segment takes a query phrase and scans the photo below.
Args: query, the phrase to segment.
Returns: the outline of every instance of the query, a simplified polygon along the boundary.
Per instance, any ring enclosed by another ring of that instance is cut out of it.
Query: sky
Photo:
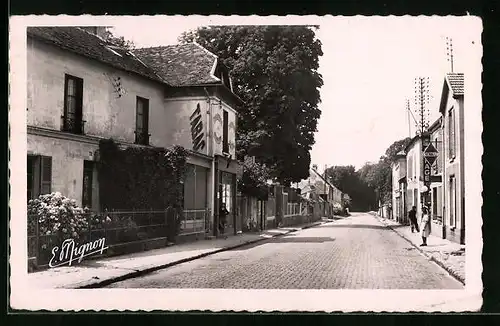
[[[429,92],[432,100],[428,105],[431,125],[439,116],[438,107],[445,73],[452,71],[446,52],[446,37],[452,38],[454,71],[467,73],[470,60],[480,60],[480,56],[474,56],[480,48],[481,28],[476,21],[465,18],[413,17],[367,17],[357,16],[348,18],[331,17],[318,19],[320,28],[315,34],[322,44],[323,55],[320,59],[319,71],[323,77],[324,84],[320,90],[321,100],[319,108],[322,112],[315,138],[316,142],[311,152],[312,162],[322,170],[324,166],[353,165],[358,169],[368,162],[376,162],[393,142],[415,134],[415,125],[406,108],[406,98],[410,101],[411,108],[414,109],[414,77],[429,77]],[[253,21],[249,18],[237,20],[209,19],[201,20],[178,17],[167,18],[142,24],[132,24],[128,21],[116,21],[112,32],[132,41],[139,47],[176,44],[178,36],[185,31],[212,24],[264,24],[270,21]],[[297,24],[283,17],[281,22]]]

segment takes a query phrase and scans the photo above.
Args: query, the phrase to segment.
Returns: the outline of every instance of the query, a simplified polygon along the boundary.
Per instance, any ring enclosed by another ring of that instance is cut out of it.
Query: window
[[[448,116],[448,140],[449,158],[452,159],[456,156],[456,145],[455,124],[455,111],[452,107],[449,111]]]
[[[83,79],[65,74],[64,109],[64,113],[62,117],[62,130],[68,132],[79,134],[84,134],[84,121],[82,120],[83,114],[82,115],[83,99]]]
[[[408,159],[408,175],[409,179],[412,179],[413,177],[413,156],[409,156]]]
[[[449,201],[449,208],[450,206],[449,212],[449,216],[450,218],[449,223],[450,227],[455,227],[456,225],[456,181],[455,176],[451,176],[449,182],[449,197],[448,195]]]
[[[441,140],[438,138],[436,138],[433,142],[435,147],[437,150],[438,151],[436,160],[434,164],[433,165],[433,173],[436,174],[441,174],[442,172],[442,148],[443,146]]]
[[[137,97],[136,106],[136,124],[135,139],[135,143],[143,145],[149,145],[149,124],[148,126],[149,118],[149,100],[145,99],[146,98]]]
[[[434,218],[438,215],[438,208],[437,197],[438,193],[437,192],[437,188],[433,188],[432,191],[432,214]]]
[[[228,138],[228,112],[224,110],[223,115],[223,153],[229,153]]]
[[[82,206],[85,207],[92,208],[92,203],[93,177],[94,163],[91,161],[86,161],[85,159],[84,163],[83,176],[83,181],[82,202]]]
[[[37,197],[42,194],[47,194],[51,192],[52,166],[52,161],[51,157],[43,156],[39,156],[27,155],[27,200],[38,198]]]

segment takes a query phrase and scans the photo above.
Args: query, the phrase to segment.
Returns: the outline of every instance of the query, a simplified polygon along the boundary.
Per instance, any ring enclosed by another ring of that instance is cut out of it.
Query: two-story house
[[[236,220],[236,175],[238,171],[238,164],[236,160],[236,146],[237,108],[243,102],[234,94],[232,82],[227,69],[219,60],[217,56],[195,43],[188,44],[145,48],[134,51],[141,60],[151,67],[171,86],[167,91],[165,102],[167,113],[171,113],[175,118],[165,122],[165,128],[172,130],[175,143],[191,149],[197,154],[199,164],[193,168],[193,172],[186,182],[186,187],[190,188],[200,201],[194,207],[204,207],[201,201],[208,197],[200,193],[204,188],[210,199],[208,205],[213,213],[210,223],[213,234],[217,234],[218,216],[220,206],[224,204],[230,213],[228,217],[226,226],[229,232],[242,231]],[[192,197],[191,201],[196,202],[196,197]]]
[[[41,194],[58,191],[75,200],[79,204],[96,210],[100,209],[95,163],[100,138],[112,138],[124,144],[141,146],[150,145],[167,145],[161,121],[168,119],[163,110],[163,95],[167,86],[159,76],[130,52],[113,46],[100,36],[97,27],[94,35],[84,28],[68,27],[28,27],[27,32],[27,186],[28,200]]]
[[[422,166],[423,162],[422,147],[422,140],[419,134],[411,139],[411,140],[405,149],[406,157],[406,207],[406,211],[409,211],[414,205],[417,209],[417,216],[420,216],[421,212],[422,198],[421,193],[423,189],[423,185]]]
[[[443,170],[442,159],[442,126],[441,128],[442,120],[443,119],[439,118],[429,127],[428,132],[430,135],[430,142],[437,151],[437,156],[432,166],[430,178],[430,211],[432,224],[431,229],[432,234],[443,238],[443,229],[442,225],[443,217],[442,170]]]
[[[450,73],[445,76],[439,109],[442,116],[443,146],[442,148],[443,184],[443,201],[444,211],[443,215],[444,235],[447,239],[461,244],[465,244],[465,185],[464,149],[465,145],[464,140],[464,73]]]
[[[184,184],[185,208],[187,212],[217,212],[219,202],[224,201],[231,211],[235,200],[235,154],[236,106],[242,102],[233,92],[227,69],[220,64],[217,57],[198,45],[194,44],[130,51],[113,45],[104,38],[104,27],[85,28],[71,27],[29,27],[27,33],[28,106],[27,110],[28,180],[27,198],[36,198],[39,194],[57,191],[76,200],[78,204],[100,210],[96,164],[100,139],[111,138],[125,146],[154,146],[168,148],[178,144],[189,150],[189,172]],[[218,214],[212,214],[208,217],[195,215],[194,219],[208,219],[212,226]]]

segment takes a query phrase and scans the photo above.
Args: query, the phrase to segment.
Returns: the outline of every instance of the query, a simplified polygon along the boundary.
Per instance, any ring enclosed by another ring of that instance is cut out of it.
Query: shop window
[[[220,173],[219,197],[219,202],[221,203],[225,203],[228,210],[231,214],[233,213],[232,208],[233,210],[233,202],[232,204],[233,198],[234,187],[233,185],[234,181],[233,179],[234,175],[229,173],[224,172]]]
[[[186,176],[184,182],[184,210],[202,210],[207,208],[207,187],[208,169],[203,167],[191,164],[187,164],[187,169]]]

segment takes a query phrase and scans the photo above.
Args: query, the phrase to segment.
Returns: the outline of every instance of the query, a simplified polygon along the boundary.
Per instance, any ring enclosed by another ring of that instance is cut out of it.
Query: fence
[[[123,246],[128,246],[130,251],[144,250],[144,243],[161,239],[166,246],[166,240],[174,242],[176,235],[185,235],[199,233],[205,233],[206,220],[209,215],[207,210],[184,210],[180,220],[179,231],[175,231],[175,218],[179,215],[174,208],[168,208],[164,210],[122,211],[111,211],[100,213],[89,213],[84,216],[88,223],[88,227],[79,233],[78,243],[85,243],[103,238],[105,239],[106,246],[110,248],[111,253],[125,253],[116,248]],[[51,252],[53,247],[61,245],[59,236],[47,231],[45,225],[40,225],[38,216],[30,215],[28,219],[28,257],[32,259],[36,258],[36,265],[45,267],[52,256]]]
[[[187,235],[194,234],[205,233],[209,222],[208,220],[210,216],[210,211],[207,209],[196,209],[192,210],[183,210],[183,217],[180,224],[180,228],[179,235]]]

